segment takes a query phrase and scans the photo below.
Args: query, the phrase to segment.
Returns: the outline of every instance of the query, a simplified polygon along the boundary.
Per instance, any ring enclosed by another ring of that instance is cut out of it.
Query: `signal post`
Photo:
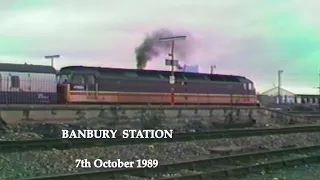
[[[174,96],[175,94],[175,90],[174,85],[175,83],[174,68],[178,63],[178,61],[176,60],[174,60],[174,49],[175,41],[178,40],[185,40],[186,38],[186,36],[173,36],[175,37],[170,37],[160,38],[159,41],[170,41],[171,43],[171,51],[168,55],[172,58],[170,59],[166,59],[166,64],[167,66],[171,66],[171,76],[169,78],[169,82],[171,85],[170,91],[171,97],[171,105],[174,106],[175,102]]]

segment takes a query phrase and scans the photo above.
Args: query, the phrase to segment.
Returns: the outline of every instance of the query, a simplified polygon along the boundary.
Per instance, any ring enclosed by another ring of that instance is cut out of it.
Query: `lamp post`
[[[213,74],[214,73],[214,69],[216,69],[216,65],[214,65],[212,66],[211,64],[210,69],[210,74]]]
[[[320,108],[320,70],[319,72],[319,85],[318,90],[319,88],[318,100],[319,110]]]
[[[278,93],[279,103],[280,105],[282,101],[281,94],[281,75],[283,72],[283,70],[278,70]]]
[[[174,51],[175,41],[178,40],[185,40],[186,38],[186,36],[174,36],[172,37],[168,37],[160,38],[159,41],[167,41],[171,42],[171,51],[168,55],[172,58],[170,59],[172,60],[166,59],[166,65],[170,65],[171,67],[171,75],[169,79],[169,82],[171,85],[172,86],[170,92],[171,90],[171,104],[173,107],[174,103],[174,94],[175,90],[174,87],[175,81],[174,70],[174,66],[178,64],[178,61],[176,60],[174,60]]]
[[[51,59],[51,66],[54,67],[54,58],[60,58],[60,55],[48,55],[50,56],[45,56],[46,59]]]
[[[317,98],[319,109],[320,109],[320,70],[319,73],[319,83],[318,87],[313,87],[316,88],[319,90],[318,92],[318,96]]]

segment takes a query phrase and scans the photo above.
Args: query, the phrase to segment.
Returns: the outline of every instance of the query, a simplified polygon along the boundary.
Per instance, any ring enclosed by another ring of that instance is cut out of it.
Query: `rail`
[[[258,136],[280,134],[305,133],[316,132],[320,132],[320,125],[310,125],[308,126],[299,126],[276,128],[262,128],[221,130],[206,132],[180,133],[174,133],[172,139],[138,139],[125,139],[120,137],[113,139],[60,139],[62,138],[54,139],[28,140],[24,141],[0,141],[0,152],[18,152],[36,150],[68,149],[77,148],[100,147],[120,145],[144,144],[165,143],[186,141],[201,140],[215,139],[222,138],[233,138],[253,136]]]
[[[223,170],[210,171],[202,173],[186,175],[176,177],[160,178],[158,179],[161,180],[188,180],[192,179],[197,180],[201,180],[205,178],[209,178],[226,177],[230,176],[237,177],[244,175],[244,176],[249,172],[258,172],[256,171],[267,169],[267,170],[272,169],[272,168],[277,169],[281,167],[291,166],[292,167],[300,164],[307,163],[319,163],[320,161],[320,155],[310,155],[312,156],[305,157],[293,158],[282,160],[278,160],[265,163],[261,164],[247,165],[239,167],[230,168],[222,169]],[[85,180],[87,179],[82,179]]]
[[[298,160],[300,162],[310,161],[315,162],[320,160],[320,155],[309,154],[305,157],[291,158],[277,160],[286,154],[295,153],[308,153],[320,150],[320,145],[314,145],[316,146],[311,146],[291,148],[286,148],[275,150],[240,154],[215,158],[211,158],[175,163],[164,164],[154,168],[126,168],[120,169],[91,171],[85,172],[51,176],[47,176],[32,178],[34,180],[79,180],[77,179],[87,180],[95,178],[114,179],[120,179],[124,175],[150,178],[148,177],[156,177],[157,179],[168,180],[198,179],[200,179],[212,177],[231,176],[239,172],[246,173],[256,169],[270,168],[276,165],[285,165],[290,162],[288,165],[296,165]],[[178,176],[166,177],[159,177],[159,174],[173,174],[185,169],[200,171],[201,172]],[[257,161],[274,155],[277,161],[272,161],[261,163],[257,163]],[[32,179],[24,179],[28,180]]]
[[[308,119],[308,118],[300,114],[296,113],[292,113],[292,111],[286,111],[276,110],[268,108],[261,108],[268,111],[272,113],[278,114],[284,116],[292,117],[296,117],[304,119]]]

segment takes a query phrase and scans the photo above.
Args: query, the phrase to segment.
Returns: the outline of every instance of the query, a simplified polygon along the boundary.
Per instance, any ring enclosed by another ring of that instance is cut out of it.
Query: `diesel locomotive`
[[[167,71],[127,69],[95,67],[73,66],[64,67],[57,71],[52,66],[45,66],[25,64],[8,64],[0,63],[0,104],[163,104],[167,104],[232,105],[240,105],[255,106],[259,105],[256,94],[254,83],[250,80],[241,76],[210,74],[183,72],[174,72],[175,83],[170,85],[169,81],[171,72]]]
[[[171,72],[167,71],[127,69],[77,66],[69,66],[61,69],[58,75],[59,79],[58,86],[59,97],[59,102],[64,103],[80,103],[113,104],[191,104],[234,105],[242,105],[254,106],[258,105],[254,84],[251,80],[241,76],[210,74],[183,72],[174,72],[175,83],[170,85],[169,80]]]

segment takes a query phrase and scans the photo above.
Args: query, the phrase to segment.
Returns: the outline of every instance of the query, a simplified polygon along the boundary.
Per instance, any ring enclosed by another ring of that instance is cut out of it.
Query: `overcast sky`
[[[43,55],[60,54],[61,58],[56,61],[56,68],[71,65],[82,65],[135,68],[136,64],[134,50],[143,40],[146,34],[161,28],[167,28],[174,32],[183,32],[188,35],[187,41],[192,43],[192,53],[185,59],[181,59],[184,63],[192,65],[199,64],[202,72],[209,72],[209,65],[216,65],[216,73],[243,75],[254,81],[260,92],[267,90],[277,83],[277,70],[283,69],[283,86],[296,93],[318,93],[314,87],[319,85],[320,41],[320,9],[319,2],[315,0],[288,0],[284,1],[276,0],[261,1],[253,0],[219,0],[163,0],[159,1],[151,0],[119,0],[115,1],[107,0],[0,0],[0,62],[43,64],[50,64],[50,61],[44,59]],[[147,69],[167,69],[164,65],[165,54],[148,64]]]

